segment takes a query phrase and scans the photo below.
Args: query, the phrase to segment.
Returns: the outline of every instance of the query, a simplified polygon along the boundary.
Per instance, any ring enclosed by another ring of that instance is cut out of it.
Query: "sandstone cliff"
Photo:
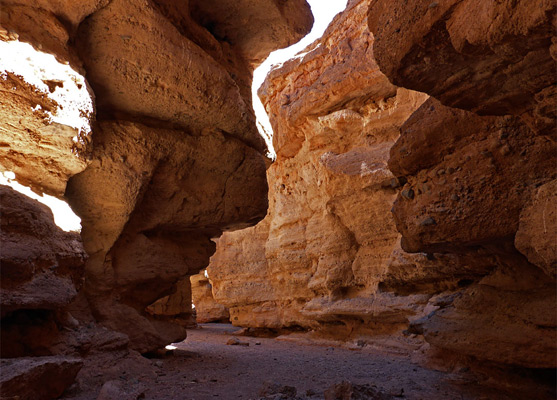
[[[555,66],[553,41],[555,4],[551,2],[470,1],[462,0],[429,3],[425,1],[395,2],[374,0],[369,8],[369,25],[377,38],[373,49],[381,69],[394,83],[430,94],[439,100],[430,100],[414,113],[401,128],[401,137],[391,151],[389,166],[395,175],[408,181],[398,197],[393,210],[404,248],[409,251],[442,252],[477,263],[488,259],[493,271],[461,292],[420,323],[427,341],[439,348],[485,360],[536,368],[555,368],[556,293],[555,288],[556,248],[555,191],[551,191],[556,178],[555,107]]]
[[[396,88],[379,70],[372,53],[373,37],[367,29],[366,14],[369,1],[350,2],[346,10],[335,19],[322,38],[305,50],[303,54],[271,72],[260,91],[275,132],[273,140],[278,157],[267,171],[270,207],[266,218],[255,227],[224,234],[220,239],[208,270],[216,301],[228,307],[233,325],[278,329],[302,327],[345,338],[389,332],[400,332],[412,320],[421,317],[433,295],[481,275],[488,265],[482,264],[456,266],[453,258],[406,254],[400,248],[400,237],[390,211],[398,188],[402,183],[388,169],[389,152],[399,135],[399,127],[428,98],[424,94]]]
[[[260,92],[275,132],[274,143],[278,156],[267,172],[270,206],[266,218],[255,227],[222,235],[208,270],[216,300],[229,308],[232,322],[238,326],[274,328],[301,327],[347,337],[405,330],[423,335],[433,348],[492,362],[532,368],[555,368],[555,294],[556,242],[555,196],[556,156],[552,92],[555,81],[549,24],[552,6],[542,1],[527,13],[526,3],[455,1],[442,3],[414,1],[412,6],[377,0],[369,2],[351,2],[346,11],[336,18],[323,37],[301,55],[271,72]],[[433,97],[393,86],[395,84],[425,92]],[[372,28],[375,39],[358,21]]]

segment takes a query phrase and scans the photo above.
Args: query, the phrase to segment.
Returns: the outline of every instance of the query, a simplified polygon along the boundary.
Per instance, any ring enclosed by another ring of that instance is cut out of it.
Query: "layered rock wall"
[[[531,368],[555,368],[555,279],[557,235],[554,186],[556,174],[554,67],[551,27],[555,6],[547,2],[481,2],[467,1],[395,3],[376,0],[369,2],[351,2],[344,13],[335,19],[323,37],[300,56],[271,72],[260,92],[273,125],[277,159],[268,170],[270,208],[265,220],[253,228],[226,234],[220,239],[208,270],[216,300],[230,308],[231,321],[238,326],[275,328],[300,327],[343,335],[402,330],[423,335],[433,349],[474,359]],[[368,23],[373,35],[361,27]]]
[[[191,282],[192,298],[195,308],[196,321],[199,323],[216,322],[228,322],[230,317],[228,309],[224,306],[216,302],[212,292],[212,285],[209,280],[206,270],[202,270],[198,275],[193,275],[190,279]]]
[[[433,295],[481,275],[490,266],[486,264],[456,266],[452,258],[406,254],[400,248],[400,237],[390,211],[398,188],[402,183],[387,168],[389,152],[399,135],[399,126],[428,99],[424,94],[397,88],[381,73],[373,58],[373,37],[367,29],[366,18],[369,1],[350,2],[346,10],[335,19],[322,38],[305,50],[303,54],[271,72],[260,91],[275,132],[273,139],[278,158],[267,171],[270,205],[266,218],[253,228],[224,234],[220,239],[208,270],[216,301],[230,308],[231,323],[241,326],[276,329],[303,327],[343,337],[401,331],[412,320],[421,316]]]
[[[0,98],[0,171],[15,174],[15,179],[39,193],[48,193],[67,200],[82,220],[82,242],[68,250],[76,235],[62,235],[46,211],[2,188],[2,281],[2,357],[75,355],[89,358],[78,378],[79,388],[102,383],[103,376],[117,377],[131,359],[136,367],[144,364],[136,353],[127,348],[148,353],[185,337],[184,326],[191,317],[191,296],[171,298],[189,287],[189,277],[207,265],[215,246],[211,240],[226,230],[252,225],[263,217],[267,211],[264,141],[257,131],[251,103],[251,71],[272,51],[300,39],[311,27],[312,17],[306,1],[220,2],[124,1],[116,0],[50,1],[6,0],[0,6]],[[20,379],[2,381],[2,395],[11,396],[24,379],[37,383],[57,377],[63,382],[46,395],[38,383],[30,387],[29,398],[57,397],[81,367],[81,361],[58,359],[14,361],[14,369],[21,368]],[[59,101],[76,86],[91,107],[82,107],[81,100]],[[51,62],[66,70],[63,79],[43,77]],[[27,49],[19,64],[5,56],[11,48]],[[83,122],[77,127],[61,117],[70,107]],[[102,374],[92,375],[91,368],[103,364]],[[101,352],[110,352],[114,358],[101,360]],[[253,36],[263,34],[265,41]]]
[[[494,270],[478,282],[461,291],[441,308],[419,322],[426,340],[438,348],[484,360],[535,368],[555,368],[555,301],[556,235],[554,182],[556,177],[555,102],[554,2],[451,1],[430,3],[425,1],[395,2],[374,0],[369,8],[369,26],[376,36],[374,51],[381,69],[394,83],[430,94],[440,101],[431,99],[415,112],[401,128],[401,137],[391,151],[389,166],[396,176],[408,182],[397,198],[393,211],[405,250],[415,252],[440,252],[478,263],[489,258]],[[413,192],[411,199],[404,195]]]

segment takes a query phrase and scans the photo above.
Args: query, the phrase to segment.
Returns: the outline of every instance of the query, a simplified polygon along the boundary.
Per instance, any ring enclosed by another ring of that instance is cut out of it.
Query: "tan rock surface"
[[[549,2],[499,2],[453,1],[434,3],[415,1],[405,5],[373,1],[369,15],[371,28],[378,37],[374,47],[382,70],[396,83],[429,93],[446,105],[463,108],[481,114],[513,114],[522,118],[483,116],[442,105],[432,98],[422,105],[401,128],[401,136],[391,151],[389,167],[398,178],[407,181],[393,208],[398,230],[402,233],[402,248],[414,252],[443,252],[452,254],[458,259],[491,264],[492,271],[476,284],[472,281],[462,282],[468,287],[431,304],[437,308],[424,320],[415,322],[421,325],[426,339],[436,348],[484,360],[533,368],[555,368],[555,277],[551,257],[544,261],[554,247],[543,226],[545,205],[551,202],[551,186],[556,177],[554,127],[554,62],[552,58],[551,26],[555,5]],[[552,226],[550,210],[544,220]],[[528,260],[516,250],[515,245],[527,256]],[[413,13],[403,11],[412,6]],[[533,248],[532,241],[540,237]]]
[[[251,102],[251,76],[253,67],[271,51],[301,38],[311,28],[312,20],[308,4],[301,0],[287,4],[270,0],[264,3],[219,3],[210,8],[161,0],[156,2],[80,1],[69,4],[57,1],[7,0],[1,8],[1,40],[20,40],[52,54],[86,74],[95,95],[98,122],[93,125],[93,147],[84,159],[68,160],[67,154],[75,151],[67,127],[50,127],[43,113],[29,111],[38,104],[47,112],[59,107],[35,88],[18,81],[17,71],[3,80],[4,112],[8,114],[6,144],[6,169],[16,169],[17,179],[37,190],[65,196],[82,219],[84,247],[91,256],[86,267],[84,291],[95,318],[111,329],[127,333],[134,348],[145,352],[184,338],[185,330],[169,315],[152,315],[146,308],[152,305],[164,314],[173,314],[181,306],[191,313],[191,304],[182,297],[179,302],[154,305],[156,301],[177,291],[177,282],[194,274],[207,265],[214,248],[211,238],[219,236],[223,230],[249,226],[264,216],[267,207],[263,140],[257,132]],[[260,26],[266,33],[266,39],[253,46]],[[246,30],[246,18],[255,22]],[[92,163],[83,172],[89,155]],[[73,179],[66,190],[66,181],[73,175]],[[55,89],[58,83],[48,82]]]
[[[181,340],[185,333],[184,329],[153,318],[144,309],[160,298],[170,294],[177,280],[196,273],[207,264],[215,246],[209,238],[220,234],[222,229],[238,226],[263,214],[266,207],[266,200],[263,195],[265,165],[260,154],[240,141],[215,133],[194,138],[179,131],[155,129],[133,123],[113,122],[99,123],[95,133],[93,159],[88,169],[70,180],[66,194],[72,206],[82,218],[84,244],[91,257],[87,265],[85,289],[95,314],[105,325],[129,335],[136,349],[146,351],[162,344]]]
[[[228,322],[230,317],[228,309],[223,305],[216,302],[212,292],[212,285],[209,279],[205,274],[205,270],[204,270],[197,274],[190,277],[193,303],[195,305],[196,319],[197,323],[218,322]]]
[[[0,71],[0,113],[2,117],[0,121],[0,171],[10,171],[15,173],[18,181],[40,193],[44,192],[59,197],[63,196],[69,177],[85,169],[87,162],[88,143],[90,139],[88,132],[60,123],[52,121],[51,115],[65,106],[48,97],[48,93],[26,82],[24,78],[11,72]],[[76,84],[72,82],[63,82],[68,85]],[[83,114],[88,110],[82,110]]]
[[[446,105],[476,112],[480,114],[500,115],[511,114],[523,117],[526,122],[537,131],[549,135],[554,135],[555,108],[550,105],[555,103],[555,54],[553,41],[556,4],[550,0],[539,1],[449,0],[434,2],[427,0],[398,1],[376,0],[371,3],[369,10],[369,28],[377,38],[374,44],[374,52],[381,70],[397,85],[430,94]]]
[[[255,227],[222,235],[208,270],[216,301],[229,307],[232,324],[254,328],[297,328],[314,329],[346,338],[351,335],[392,332],[407,325],[409,320],[420,317],[433,293],[457,288],[460,281],[477,279],[492,267],[484,263],[458,268],[453,264],[455,258],[441,256],[429,259],[426,255],[409,255],[400,249],[399,238],[390,211],[399,182],[386,167],[390,149],[398,135],[400,125],[427,99],[426,95],[393,87],[374,64],[371,50],[373,39],[364,22],[368,1],[351,2],[347,10],[335,19],[323,38],[308,48],[303,55],[272,71],[260,91],[275,130],[274,142],[278,157],[267,171],[270,205],[267,217]]]
[[[401,138],[391,150],[389,166],[395,175],[404,176],[408,181],[394,206],[393,211],[398,229],[403,235],[403,249],[414,252],[457,251],[459,247],[486,244],[511,238],[517,232],[520,212],[536,187],[543,184],[556,175],[554,163],[548,161],[554,159],[557,149],[554,142],[546,137],[536,135],[527,127],[515,119],[508,117],[480,117],[472,113],[446,107],[431,98],[401,127]],[[403,193],[413,192],[412,198],[405,198]]]

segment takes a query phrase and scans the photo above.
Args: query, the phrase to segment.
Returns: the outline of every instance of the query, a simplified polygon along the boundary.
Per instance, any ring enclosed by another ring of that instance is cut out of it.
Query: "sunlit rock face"
[[[503,1],[394,2],[374,0],[369,9],[369,24],[376,37],[374,52],[381,70],[396,84],[424,91],[433,96],[416,111],[400,129],[401,136],[391,151],[389,167],[396,176],[407,182],[398,196],[393,211],[398,230],[402,233],[402,248],[412,252],[439,252],[475,263],[490,261],[493,271],[467,288],[419,323],[427,341],[437,348],[483,360],[535,368],[556,368],[555,261],[555,187],[556,169],[554,74],[555,67],[551,25],[555,7],[553,2]]]
[[[390,211],[400,183],[387,167],[389,152],[399,135],[399,127],[428,98],[424,94],[396,88],[379,70],[372,55],[373,38],[366,25],[368,1],[350,2],[346,10],[335,19],[321,39],[308,48],[304,54],[270,73],[260,92],[275,131],[274,142],[278,156],[267,172],[269,187],[269,211],[265,219],[256,226],[239,232],[225,233],[220,239],[208,270],[216,301],[230,308],[231,323],[241,326],[275,328],[302,327],[345,338],[369,334],[400,332],[412,320],[421,316],[433,295],[445,290],[457,288],[459,283],[482,275],[490,264],[457,265],[451,257],[428,257],[424,254],[411,255],[400,250],[400,237]]]
[[[253,66],[234,45],[214,36],[194,20],[187,5],[179,8],[167,2],[146,4],[115,1],[86,20],[77,31],[77,39],[88,78],[97,96],[98,123],[95,131],[91,167],[72,179],[66,194],[83,221],[84,244],[91,257],[87,266],[85,290],[94,314],[104,325],[128,335],[134,348],[144,353],[185,337],[184,323],[175,323],[176,316],[191,313],[191,304],[185,304],[179,313],[174,303],[154,303],[161,298],[179,292],[177,282],[205,267],[214,249],[213,237],[218,237],[224,229],[235,229],[254,223],[265,215],[267,205],[263,140],[256,130],[250,98],[251,71]],[[274,47],[289,44],[291,37],[276,37]],[[291,34],[299,37],[310,28],[311,18],[306,18],[308,24]],[[235,26],[230,20],[227,30],[243,29],[240,18]]]
[[[229,312],[227,308],[221,304],[217,303],[214,298],[212,291],[212,285],[209,280],[208,276],[204,270],[190,278],[191,282],[192,299],[195,306],[196,321],[199,323],[216,322],[229,322]]]
[[[203,4],[163,1],[108,1],[88,0],[73,2],[10,0],[1,3],[1,41],[21,41],[56,57],[57,62],[70,66],[86,78],[73,82],[94,99],[94,109],[82,110],[86,117],[97,117],[90,125],[93,134],[82,135],[72,125],[57,121],[55,112],[65,108],[52,97],[69,86],[50,78],[36,84],[21,80],[19,67],[2,75],[2,114],[9,115],[2,123],[3,169],[13,171],[17,180],[35,189],[66,198],[82,220],[83,245],[90,257],[85,267],[84,295],[95,319],[106,327],[129,335],[131,347],[144,353],[185,338],[184,324],[176,323],[176,315],[191,314],[191,302],[183,302],[183,311],[174,315],[176,304],[156,303],[160,299],[178,292],[179,283],[206,266],[215,246],[211,240],[226,230],[248,226],[263,218],[267,210],[264,143],[257,131],[251,104],[251,71],[269,52],[298,40],[311,29],[312,18],[306,1],[226,2],[208,8]],[[265,41],[255,39],[259,32],[265,32]]]
[[[36,50],[28,44],[14,40],[0,41],[0,95],[2,99],[0,106],[0,171],[8,171],[15,174],[19,182],[39,193],[46,193],[62,199],[68,178],[86,168],[91,133],[90,120],[93,116],[93,102],[84,78],[70,67],[56,60],[54,56]]]

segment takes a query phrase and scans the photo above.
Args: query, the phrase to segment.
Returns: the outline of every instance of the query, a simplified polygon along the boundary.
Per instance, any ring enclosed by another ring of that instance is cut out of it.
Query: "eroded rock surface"
[[[376,0],[369,5],[369,25],[376,38],[374,53],[381,70],[397,85],[430,94],[447,106],[465,109],[484,115],[501,115],[510,114],[522,117],[535,131],[555,136],[555,58],[554,27],[556,4],[550,0],[536,1],[454,0],[438,1],[420,0],[404,1]]]
[[[85,262],[87,257],[78,234],[63,231],[55,225],[51,211],[44,205],[21,194],[6,186],[0,185],[0,211],[2,215],[1,222],[0,236],[2,247],[0,263],[2,275],[0,301],[1,308],[2,356],[7,357],[29,356],[37,354],[48,355],[61,332],[56,325],[57,316],[75,297],[81,285]]]
[[[484,278],[438,303],[439,307],[425,319],[418,322],[426,338],[434,347],[484,360],[533,368],[555,368],[555,331],[557,324],[555,313],[555,270],[554,185],[557,148],[555,143],[554,48],[551,36],[555,5],[550,2],[445,1],[439,2],[412,1],[405,4],[374,0],[369,11],[369,25],[377,37],[374,50],[382,71],[396,84],[426,92],[440,100],[430,99],[417,110],[400,129],[402,135],[391,151],[389,167],[397,177],[407,182],[397,198],[393,211],[404,249],[413,252],[441,252],[474,263],[489,261],[493,269]]]
[[[128,334],[139,351],[151,350],[163,344],[183,340],[185,332],[181,327],[167,324],[159,319],[152,319],[146,308],[158,299],[171,293],[173,286],[179,279],[196,273],[206,265],[214,249],[214,244],[209,238],[220,235],[222,229],[242,224],[264,214],[266,207],[266,200],[262,192],[266,185],[264,178],[265,165],[261,155],[238,140],[226,137],[217,132],[195,137],[180,131],[155,129],[133,123],[100,122],[95,132],[94,147],[91,165],[82,173],[71,179],[66,193],[75,211],[82,217],[84,245],[90,257],[87,267],[85,289],[96,317],[111,328]]]
[[[267,217],[254,228],[224,234],[220,239],[208,270],[216,301],[228,307],[232,323],[240,326],[277,329],[302,327],[345,338],[359,335],[401,331],[412,320],[423,315],[430,299],[435,293],[458,287],[459,282],[476,279],[492,267],[487,263],[469,264],[456,263],[455,257],[411,255],[400,250],[400,237],[390,212],[400,181],[386,168],[390,149],[399,135],[399,126],[427,99],[426,95],[394,87],[378,69],[372,56],[373,37],[366,28],[367,1],[350,2],[346,11],[335,19],[322,39],[312,45],[299,57],[272,71],[260,91],[275,131],[274,142],[278,157],[268,170],[270,208]]]
[[[224,306],[216,302],[212,292],[212,285],[209,280],[208,276],[205,275],[205,270],[190,277],[191,283],[192,298],[195,306],[196,316],[196,321],[199,323],[216,322],[228,322],[230,317],[228,309]]]
[[[219,236],[223,230],[249,226],[262,218],[267,210],[264,150],[264,142],[257,132],[251,102],[251,80],[253,68],[271,51],[300,39],[310,28],[313,20],[306,1],[216,2],[209,7],[194,2],[82,0],[78,2],[10,0],[2,2],[0,13],[0,41],[26,42],[68,64],[87,78],[76,85],[91,88],[97,119],[91,123],[92,135],[85,137],[68,125],[53,123],[48,119],[63,107],[49,97],[65,85],[57,80],[45,80],[46,91],[22,80],[17,67],[0,78],[2,103],[2,170],[14,171],[18,181],[40,191],[67,198],[82,220],[83,246],[90,257],[85,266],[83,290],[79,293],[66,275],[66,265],[56,267],[54,253],[63,258],[65,248],[51,250],[49,246],[60,237],[52,223],[45,232],[31,232],[26,257],[18,259],[10,254],[2,270],[17,264],[20,268],[2,281],[2,302],[10,324],[3,320],[3,357],[5,343],[23,343],[10,349],[11,356],[72,354],[84,357],[84,366],[71,393],[96,390],[108,381],[118,380],[126,369],[141,379],[133,365],[144,367],[136,351],[149,352],[185,338],[184,319],[191,318],[191,296],[171,297],[187,288],[180,286],[207,264],[215,246],[211,239]],[[20,312],[20,306],[42,308],[32,316]],[[107,383],[105,393],[119,388]],[[10,250],[18,245],[8,236]],[[40,335],[37,326],[49,328]],[[263,30],[265,41],[256,37]]]

